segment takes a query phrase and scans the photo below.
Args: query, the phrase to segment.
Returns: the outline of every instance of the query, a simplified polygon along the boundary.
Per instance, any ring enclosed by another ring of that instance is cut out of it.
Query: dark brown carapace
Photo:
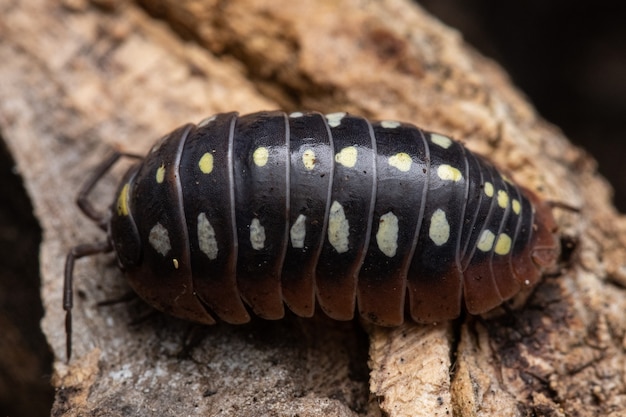
[[[543,271],[554,266],[560,252],[551,208],[533,193],[512,183],[489,163],[450,138],[395,121],[373,122],[346,114],[262,112],[239,117],[236,113],[218,114],[197,125],[187,124],[161,139],[141,162],[127,171],[108,213],[97,213],[86,200],[91,189],[122,154],[116,154],[104,162],[79,194],[79,206],[109,234],[105,242],[74,247],[67,257],[64,300],[69,343],[71,330],[72,276],[75,258],[114,250],[132,288],[152,306],[171,315],[209,325],[217,318],[233,324],[249,322],[249,310],[266,320],[283,318],[285,305],[299,316],[313,316],[316,304],[332,319],[351,320],[356,308],[365,319],[383,327],[402,324],[406,308],[414,321],[424,323],[455,319],[465,307],[470,314],[482,314],[537,283]]]

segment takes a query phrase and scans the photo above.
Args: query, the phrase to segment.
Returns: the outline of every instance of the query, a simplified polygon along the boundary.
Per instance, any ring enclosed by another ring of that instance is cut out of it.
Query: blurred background
[[[515,83],[528,97],[542,116],[562,129],[567,137],[590,152],[599,162],[599,170],[613,185],[616,191],[615,203],[622,212],[626,211],[626,117],[626,14],[618,1],[598,0],[593,3],[558,0],[529,0],[522,2],[503,2],[483,0],[425,0],[419,3],[445,23],[461,32],[468,43],[506,68]],[[0,253],[16,255],[0,257],[0,379],[0,416],[48,416],[54,394],[49,386],[52,358],[38,325],[43,313],[39,295],[39,274],[38,255],[41,233],[20,178],[12,169],[13,162],[2,141],[0,131],[0,187],[3,191],[3,202],[0,207]]]
[[[586,149],[598,160],[599,170],[612,184],[615,190],[615,203],[620,212],[626,212],[626,76],[626,15],[623,2],[605,0],[573,2],[564,0],[534,0],[506,2],[483,0],[425,0],[418,3],[446,24],[457,29],[469,44],[504,67],[518,87],[536,107],[541,116],[562,129],[566,136],[574,143]]]

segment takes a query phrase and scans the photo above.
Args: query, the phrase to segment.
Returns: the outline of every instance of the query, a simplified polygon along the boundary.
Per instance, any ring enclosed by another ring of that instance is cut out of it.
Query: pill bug
[[[249,322],[251,312],[265,319],[280,319],[286,306],[299,316],[312,317],[317,304],[326,315],[339,320],[352,319],[356,308],[362,317],[380,326],[401,325],[406,313],[417,323],[435,322],[457,318],[464,307],[471,315],[486,312],[538,281],[543,271],[553,266],[560,252],[551,207],[533,193],[513,183],[490,163],[450,138],[395,121],[372,121],[344,113],[297,112],[289,114],[273,111],[240,116],[236,113],[217,114],[195,125],[185,124],[157,142],[145,158],[127,170],[109,210],[102,214],[93,208],[87,198],[97,182],[123,156],[140,157],[116,152],[98,167],[79,193],[78,206],[107,233],[106,241],[74,247],[67,256],[64,289],[69,358],[71,347],[72,280],[75,258],[113,250],[134,291],[152,306],[171,315],[201,323],[213,324],[216,318],[235,324]]]

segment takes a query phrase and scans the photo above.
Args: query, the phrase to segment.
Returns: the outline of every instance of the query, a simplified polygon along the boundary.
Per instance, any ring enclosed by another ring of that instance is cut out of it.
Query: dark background
[[[561,128],[570,139],[592,153],[599,161],[599,170],[616,187],[616,204],[622,212],[626,211],[626,121],[624,117],[626,106],[626,13],[617,1],[576,2],[560,0],[528,0],[517,2],[478,0],[426,0],[419,3],[447,24],[458,29],[470,44],[505,67],[515,82],[534,104],[542,116]],[[12,171],[13,163],[0,138],[0,188],[7,199],[0,204],[0,252],[10,255],[0,258],[0,416],[49,416],[53,394],[48,382],[51,371],[51,356],[38,326],[42,311],[39,295],[39,274],[38,255],[41,233],[19,176]]]
[[[494,59],[506,69],[519,89],[523,91],[545,119],[560,127],[570,140],[589,151],[599,162],[599,170],[612,184],[616,191],[615,204],[621,212],[626,212],[626,17],[623,2],[605,0],[589,1],[543,0],[503,1],[475,0],[425,0],[418,2],[431,13],[463,34],[465,40],[485,55]]]

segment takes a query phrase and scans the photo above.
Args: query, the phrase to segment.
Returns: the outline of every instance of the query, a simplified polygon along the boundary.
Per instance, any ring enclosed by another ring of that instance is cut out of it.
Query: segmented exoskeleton
[[[364,318],[383,327],[402,324],[407,306],[410,317],[417,322],[433,322],[457,318],[464,307],[472,314],[484,313],[537,282],[544,270],[555,264],[559,251],[551,209],[533,193],[513,183],[488,162],[448,137],[394,121],[373,122],[347,114],[261,112],[244,116],[234,113],[218,114],[195,125],[188,123],[161,139],[141,162],[131,168],[122,181],[110,211],[100,214],[88,205],[87,196],[97,181],[122,155],[117,153],[103,163],[80,193],[79,205],[109,233],[105,243],[77,246],[68,256],[64,305],[68,313],[68,334],[72,301],[72,274],[74,258],[114,250],[132,288],[153,307],[178,317],[210,325],[217,318],[232,324],[249,322],[249,310],[266,319],[280,319],[284,314],[284,304],[299,316],[313,316],[317,304],[331,318],[345,320],[352,318],[356,308]]]

